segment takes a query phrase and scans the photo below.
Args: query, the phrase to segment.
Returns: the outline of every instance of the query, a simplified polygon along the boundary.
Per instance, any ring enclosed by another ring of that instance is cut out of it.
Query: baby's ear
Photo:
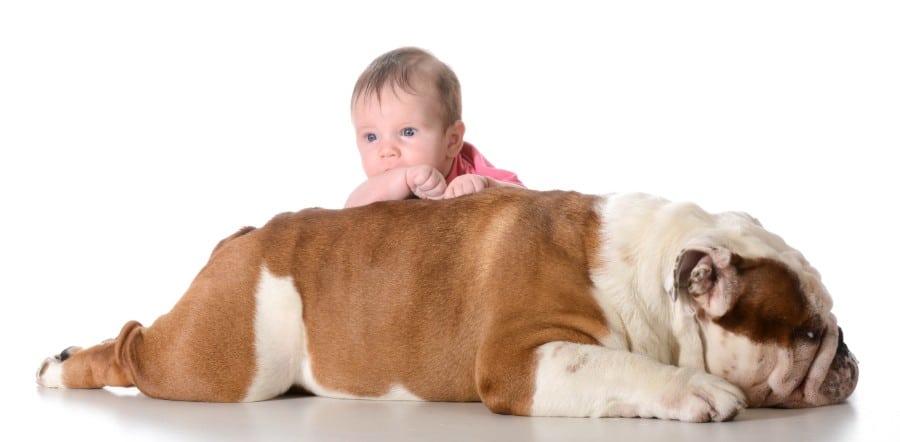
[[[446,130],[447,150],[448,158],[455,158],[460,152],[464,143],[465,125],[461,120],[457,120]]]

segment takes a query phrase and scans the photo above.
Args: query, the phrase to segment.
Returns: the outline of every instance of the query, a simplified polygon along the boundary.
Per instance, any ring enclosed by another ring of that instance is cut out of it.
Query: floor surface
[[[214,404],[165,401],[147,398],[133,389],[116,388],[99,390],[57,390],[19,384],[8,403],[16,405],[11,420],[1,426],[5,434],[29,435],[30,440],[56,440],[74,435],[90,436],[92,440],[167,441],[233,441],[455,441],[480,440],[540,441],[620,440],[635,441],[707,441],[718,440],[763,442],[784,440],[797,441],[857,441],[896,440],[892,409],[879,406],[891,392],[875,388],[864,372],[860,387],[847,403],[816,409],[792,410],[760,409],[743,411],[733,422],[700,424],[644,419],[533,418],[494,415],[479,403],[432,403],[341,400],[302,396],[290,396],[266,402],[243,404]]]

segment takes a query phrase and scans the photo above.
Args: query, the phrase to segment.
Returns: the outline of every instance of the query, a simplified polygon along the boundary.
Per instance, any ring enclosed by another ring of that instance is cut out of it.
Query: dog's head
[[[800,253],[786,245],[780,238],[766,231],[751,217],[729,215],[724,219],[723,228],[714,235],[693,239],[680,254],[675,262],[673,294],[695,315],[703,335],[706,365],[709,372],[720,376],[743,389],[751,407],[776,406],[795,408],[827,405],[843,401],[854,391],[858,376],[857,362],[843,341],[843,335],[831,310],[832,301],[817,272]]]

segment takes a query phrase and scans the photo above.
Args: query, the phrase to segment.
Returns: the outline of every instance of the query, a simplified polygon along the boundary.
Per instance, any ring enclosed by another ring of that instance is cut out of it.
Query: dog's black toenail
[[[73,353],[74,355],[74,347],[68,347],[62,351],[58,357],[59,361],[64,361],[68,359]]]

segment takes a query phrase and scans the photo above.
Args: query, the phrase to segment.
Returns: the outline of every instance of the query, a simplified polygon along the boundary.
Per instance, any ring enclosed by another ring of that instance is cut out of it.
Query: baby
[[[375,59],[358,79],[352,95],[351,114],[364,171],[368,179],[357,187],[347,199],[345,207],[362,206],[376,201],[405,199],[413,196],[430,199],[452,198],[481,191],[486,188],[500,186],[523,186],[514,173],[496,168],[472,145],[464,141],[465,126],[461,119],[461,97],[459,81],[451,68],[423,49],[407,47],[391,51]]]

